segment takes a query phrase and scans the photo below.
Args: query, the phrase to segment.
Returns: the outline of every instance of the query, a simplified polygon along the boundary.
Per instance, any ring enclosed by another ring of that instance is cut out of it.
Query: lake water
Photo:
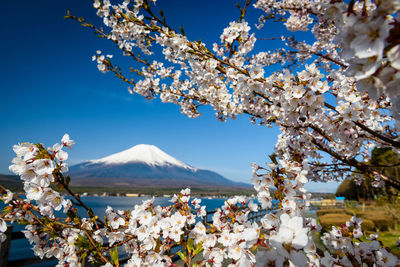
[[[85,197],[81,197],[82,200],[87,206],[92,208],[95,214],[102,218],[104,217],[107,206],[112,206],[116,210],[132,210],[136,204],[141,204],[143,200],[149,199],[152,197],[100,197],[89,196]],[[26,239],[21,239],[17,240],[12,240],[11,246],[9,260],[14,260],[26,258],[34,257],[34,254],[29,243]],[[217,198],[212,199],[202,198],[201,205],[205,205],[207,207],[207,211],[211,211],[216,209],[224,204],[225,199]],[[163,206],[170,205],[169,198],[155,198],[154,204]],[[14,231],[19,231],[24,229],[24,226],[16,225],[14,227]],[[53,266],[56,264],[53,262],[45,263],[41,263],[40,266]],[[80,213],[82,217],[87,217],[86,212],[82,209]],[[1,209],[5,206],[1,205]]]

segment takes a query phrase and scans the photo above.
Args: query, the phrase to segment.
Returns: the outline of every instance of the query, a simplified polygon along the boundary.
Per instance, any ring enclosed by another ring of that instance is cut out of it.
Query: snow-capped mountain
[[[176,166],[195,171],[196,169],[178,160],[167,154],[154,145],[140,144],[135,146],[121,152],[117,153],[111,155],[100,159],[88,161],[94,164],[103,164],[107,165],[120,164],[127,164],[137,162],[145,163],[151,166]]]
[[[232,181],[212,171],[206,170],[201,170],[186,164],[176,159],[153,145],[140,144],[123,151],[95,160],[90,160],[70,167],[70,173],[73,185],[88,186],[119,186],[136,187],[140,186],[165,187],[182,187],[186,186],[195,187],[238,187],[247,186],[246,184],[238,183]]]

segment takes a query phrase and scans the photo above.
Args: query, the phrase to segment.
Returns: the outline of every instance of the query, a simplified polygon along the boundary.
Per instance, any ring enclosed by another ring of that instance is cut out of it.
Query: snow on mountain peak
[[[157,147],[153,145],[143,144],[139,144],[128,149],[108,156],[100,159],[89,161],[92,163],[99,164],[97,163],[110,164],[122,164],[138,162],[147,164],[152,166],[157,165],[159,166],[172,165],[187,169],[196,170],[196,169],[174,158],[163,151]]]

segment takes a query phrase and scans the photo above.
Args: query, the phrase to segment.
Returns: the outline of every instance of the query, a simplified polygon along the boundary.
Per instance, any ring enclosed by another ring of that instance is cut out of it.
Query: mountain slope
[[[19,176],[15,175],[12,175],[0,174],[0,184],[8,189],[9,189],[12,191],[22,191],[23,189],[23,185],[22,181]]]
[[[138,145],[131,148],[100,159],[88,161],[70,167],[70,173],[73,181],[73,185],[86,186],[125,186],[134,187],[143,186],[166,187],[183,187],[187,186],[194,187],[221,187],[225,188],[230,187],[250,187],[247,184],[234,182],[214,172],[207,170],[201,170],[188,165],[172,157],[153,145]]]

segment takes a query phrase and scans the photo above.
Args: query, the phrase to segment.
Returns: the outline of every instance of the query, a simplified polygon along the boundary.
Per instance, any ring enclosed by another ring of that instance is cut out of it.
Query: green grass
[[[382,242],[383,246],[387,248],[393,254],[400,258],[400,248],[396,246],[396,244],[400,236],[400,215],[400,207],[399,203],[384,203],[370,202],[362,208],[361,204],[352,202],[353,203],[346,203],[346,210],[341,214],[334,210],[331,214],[326,212],[330,210],[322,210],[320,213],[319,220],[321,224],[326,232],[333,225],[337,225],[348,219],[352,213],[359,217],[363,218],[363,230],[367,237],[369,233],[374,233],[375,231],[379,231],[379,236],[378,240]],[[364,227],[366,222],[372,222],[376,227],[376,229],[367,229],[368,227]]]
[[[400,251],[399,247],[396,246],[396,242],[399,240],[400,234],[400,230],[392,230],[390,231],[381,232],[380,231],[378,240],[382,242],[384,246],[390,249],[390,252],[400,258]]]

